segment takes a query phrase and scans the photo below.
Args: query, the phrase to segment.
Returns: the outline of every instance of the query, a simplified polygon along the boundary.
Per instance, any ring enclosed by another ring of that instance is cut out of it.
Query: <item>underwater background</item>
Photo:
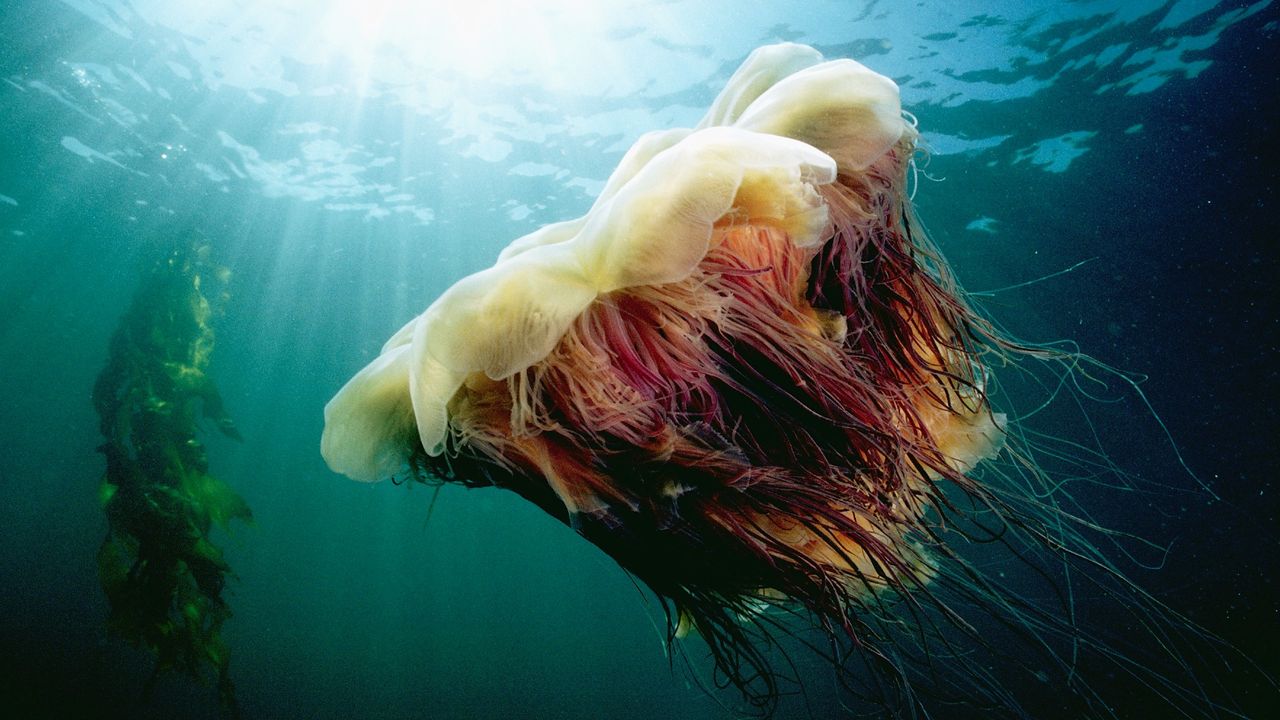
[[[216,536],[234,573],[225,594],[234,615],[223,628],[238,698],[245,717],[730,718],[744,711],[733,692],[703,693],[708,665],[691,649],[692,671],[665,656],[661,612],[608,557],[512,493],[445,486],[427,523],[431,488],[354,482],[330,472],[318,454],[324,404],[391,334],[458,278],[488,266],[505,244],[543,224],[582,215],[625,150],[645,130],[694,125],[741,60],[757,45],[787,40],[812,44],[830,58],[851,57],[896,80],[929,149],[914,202],[965,287],[1012,334],[1033,341],[1069,339],[1098,360],[1145,377],[1142,398],[1115,385],[1080,413],[1046,411],[1029,420],[1038,432],[1102,446],[1117,465],[1170,488],[1158,496],[1077,487],[1075,497],[1101,522],[1169,549],[1140,552],[1125,568],[1140,585],[1240,649],[1274,676],[1280,669],[1276,460],[1280,437],[1280,225],[1277,221],[1278,16],[1271,2],[648,2],[438,3],[275,0],[191,3],[54,0],[0,3],[0,537],[0,706],[20,717],[218,717],[215,692],[180,675],[163,676],[144,700],[152,658],[109,634],[96,557],[107,527],[97,491],[105,466],[91,393],[114,331],[147,269],[195,231],[207,240],[213,261],[231,270],[209,371],[244,441],[204,432],[211,471],[247,500],[255,521]],[[832,717],[841,706],[829,672],[801,660],[807,698],[784,698],[777,717]],[[1225,677],[1226,695],[1246,717],[1276,711],[1277,693],[1255,674]],[[1081,623],[1113,621],[1080,597]],[[1098,691],[1123,699],[1126,678],[1111,678]],[[1122,717],[1145,717],[1117,700]]]

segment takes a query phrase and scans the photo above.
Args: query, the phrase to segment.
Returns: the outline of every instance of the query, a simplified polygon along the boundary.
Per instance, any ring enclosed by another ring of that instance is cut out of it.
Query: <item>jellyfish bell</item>
[[[513,242],[490,268],[461,279],[388,341],[377,358],[353,377],[326,406],[321,452],[332,470],[366,482],[397,475],[513,490],[571,526],[649,586],[668,607],[671,638],[696,630],[729,682],[766,707],[777,697],[778,684],[758,641],[773,626],[772,608],[812,617],[835,644],[843,637],[891,677],[891,686],[914,708],[910,652],[894,645],[895,603],[923,626],[943,622],[979,635],[945,600],[945,587],[1016,617],[1034,639],[1075,636],[1073,627],[1002,593],[946,542],[952,527],[989,512],[1047,548],[1092,564],[1095,558],[1047,529],[1064,520],[1031,489],[989,488],[975,471],[1012,441],[1006,416],[993,407],[987,388],[989,361],[1026,350],[1003,338],[964,298],[942,257],[919,230],[904,188],[918,133],[903,117],[895,83],[852,60],[826,61],[812,48],[786,43],[753,52],[696,128],[645,134],[626,155],[585,217],[549,226]],[[993,706],[1009,700],[977,666],[970,677]]]

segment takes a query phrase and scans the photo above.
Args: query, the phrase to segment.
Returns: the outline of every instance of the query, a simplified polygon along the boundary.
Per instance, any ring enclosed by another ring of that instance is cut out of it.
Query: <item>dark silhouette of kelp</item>
[[[223,708],[233,716],[238,714],[228,667],[228,652],[220,628],[232,614],[222,594],[230,568],[209,535],[215,526],[226,530],[233,519],[252,520],[249,506],[227,484],[210,475],[205,448],[197,438],[201,416],[230,438],[240,438],[207,371],[215,341],[210,322],[225,297],[226,270],[210,263],[208,246],[195,239],[179,245],[149,270],[113,337],[107,363],[96,380],[93,399],[106,441],[99,447],[108,464],[99,495],[110,525],[98,557],[101,583],[110,604],[109,627],[122,638],[155,654],[157,666],[147,686],[148,693],[159,674],[173,670],[216,685]]]

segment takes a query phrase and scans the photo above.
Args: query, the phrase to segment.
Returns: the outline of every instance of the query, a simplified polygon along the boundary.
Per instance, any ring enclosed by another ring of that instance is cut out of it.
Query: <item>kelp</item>
[[[204,420],[232,439],[241,439],[207,371],[216,338],[210,324],[225,300],[228,271],[209,262],[209,246],[196,239],[180,243],[149,269],[113,336],[106,365],[96,380],[93,397],[105,441],[99,448],[108,463],[99,496],[110,526],[98,556],[100,581],[110,605],[108,628],[126,640],[155,654],[156,666],[146,691],[163,672],[178,672],[217,686],[220,703],[230,715],[238,714],[228,668],[229,653],[220,631],[231,612],[222,592],[231,569],[210,536],[215,527],[226,531],[233,520],[252,521],[247,503],[223,481],[209,474],[207,451],[198,438]]]

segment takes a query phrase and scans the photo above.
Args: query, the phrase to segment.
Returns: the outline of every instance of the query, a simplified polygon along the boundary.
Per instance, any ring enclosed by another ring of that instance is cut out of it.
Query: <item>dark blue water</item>
[[[1125,567],[1143,587],[1275,673],[1280,669],[1280,597],[1276,585],[1280,225],[1277,221],[1277,15],[1270,3],[1136,2],[904,4],[639,2],[549,3],[535,13],[484,1],[427,10],[408,2],[226,2],[200,4],[71,0],[0,3],[0,541],[0,703],[24,716],[216,717],[213,692],[178,676],[163,677],[147,701],[140,696],[152,669],[147,655],[108,635],[94,557],[107,527],[96,494],[104,464],[90,390],[141,275],[174,234],[198,227],[233,275],[211,370],[245,441],[207,436],[212,470],[248,499],[257,521],[221,539],[236,577],[229,586],[231,670],[246,717],[734,718],[739,708],[731,692],[707,696],[695,686],[708,669],[695,652],[693,673],[666,658],[656,607],[610,559],[532,506],[509,494],[445,487],[428,525],[429,488],[357,484],[328,471],[318,453],[323,404],[405,322],[460,276],[487,266],[505,243],[543,224],[582,214],[625,149],[645,130],[694,124],[737,64],[758,44],[788,40],[812,44],[829,57],[853,57],[896,80],[932,151],[915,200],[926,225],[970,291],[1008,288],[1086,262],[1071,272],[985,297],[984,308],[1017,337],[1072,340],[1093,357],[1141,376],[1150,406],[1115,384],[1087,409],[1088,425],[1070,408],[1038,418],[1043,432],[1104,448],[1117,465],[1170,487],[1166,495],[1133,497],[1082,487],[1074,495],[1098,521],[1168,547]],[[1255,674],[1221,672],[1222,700],[1257,718],[1278,707],[1275,690]],[[832,714],[840,695],[820,672],[809,688],[813,715]],[[1125,678],[1099,681],[1126,717],[1146,717],[1124,704]],[[1086,613],[1089,620],[1123,633],[1128,618]],[[805,717],[806,704],[792,699],[778,716]]]

